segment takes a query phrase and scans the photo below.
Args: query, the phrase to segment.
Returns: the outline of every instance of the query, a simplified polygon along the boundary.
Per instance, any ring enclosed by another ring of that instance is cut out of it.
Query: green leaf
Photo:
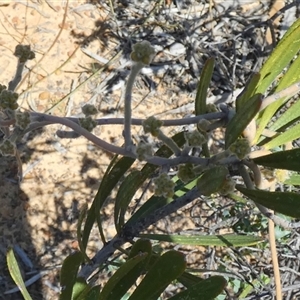
[[[114,222],[116,227],[117,232],[120,233],[121,229],[124,224],[124,219],[126,211],[130,202],[139,188],[141,184],[141,182],[140,178],[144,178],[139,170],[135,170],[127,176],[120,186],[115,200],[114,218]]]
[[[192,286],[199,282],[205,280],[201,278],[190,273],[186,272],[184,272],[177,280],[187,288],[191,287]]]
[[[265,144],[264,147],[266,150],[275,148],[276,147],[280,146],[297,139],[300,137],[300,124],[298,124],[290,128],[284,132],[283,133],[279,133],[279,135],[273,138],[272,139],[272,140]]]
[[[141,264],[143,260],[145,260],[149,253],[140,253],[140,254],[127,260],[114,274],[105,285],[102,290],[98,299],[99,300],[119,300],[135,282],[138,277],[140,276],[144,266],[144,264]]]
[[[295,149],[283,151],[276,152],[268,155],[258,157],[253,159],[253,160],[256,164],[261,165],[268,167],[280,169],[284,169],[294,171],[300,171],[300,149],[296,148],[298,149]]]
[[[223,291],[225,287],[227,282],[226,281],[223,277],[219,276],[213,276],[209,278],[199,282],[188,288],[187,290],[183,291],[172,297],[168,299],[171,300],[181,300],[185,299],[192,300],[212,300],[216,297]]]
[[[300,174],[292,173],[294,174],[290,174],[290,177],[285,180],[284,183],[284,184],[291,185],[300,185]]]
[[[139,237],[142,238],[147,238],[153,240],[164,241],[183,245],[202,246],[235,246],[237,247],[254,245],[261,241],[261,237],[252,236],[231,234],[219,235],[175,235],[153,234],[140,234]]]
[[[270,130],[275,131],[282,128],[287,125],[289,125],[292,121],[297,120],[300,116],[300,99],[299,99],[289,107],[283,114],[278,117],[275,121],[269,128]]]
[[[286,68],[300,49],[300,19],[298,19],[288,30],[261,69],[261,75],[262,79],[257,90],[258,92],[265,93],[267,89],[281,72]],[[286,97],[273,103],[263,110],[257,123],[258,126],[256,134],[255,143],[257,142],[270,120],[278,109],[288,98]],[[291,85],[299,80],[300,76],[299,72],[298,61],[290,66],[286,73],[281,80],[273,93],[277,93]]]
[[[185,259],[183,254],[176,251],[172,250],[165,253],[160,257],[157,260],[150,270],[147,273],[140,284],[138,286],[129,299],[130,300],[156,300],[159,296],[171,282],[180,276],[184,271],[186,267]]]
[[[86,220],[82,237],[82,243],[85,250],[86,248],[90,233],[96,219],[97,221],[100,232],[102,231],[100,216],[100,210],[104,203],[107,198],[119,181],[125,173],[131,166],[135,160],[132,158],[127,157],[123,157],[116,162],[117,158],[116,155],[108,167],[104,175],[94,200],[88,212]],[[105,243],[105,240],[102,242]]]
[[[255,93],[257,85],[260,80],[261,77],[259,73],[254,73],[249,81],[241,94],[237,97],[236,102],[236,109],[237,113],[240,109],[242,109],[244,105],[246,105],[247,102]]]
[[[85,203],[82,208],[78,219],[77,226],[77,238],[79,246],[79,248],[82,253],[83,254],[86,261],[90,262],[90,260],[85,251],[85,246],[83,245],[82,238],[82,229],[81,231],[83,220],[85,219],[87,212],[88,207],[87,203]]]
[[[81,297],[83,296],[81,295],[88,293],[86,292],[92,288],[87,284],[85,279],[80,277],[78,278],[77,278],[75,283],[73,287],[72,296],[71,300],[75,300],[86,299]]]
[[[199,83],[198,85],[196,97],[195,102],[195,114],[198,115],[204,114],[207,112],[206,109],[207,91],[210,84],[214,68],[215,60],[214,58],[209,58],[205,63],[202,70]]]
[[[32,300],[32,299],[27,290],[22,277],[19,267],[12,248],[9,248],[7,254],[7,263],[10,275],[18,287],[21,293],[25,300]]]
[[[73,288],[77,280],[77,274],[79,267],[84,260],[84,255],[80,252],[75,252],[66,257],[63,263],[60,274],[60,281],[61,289],[60,300],[72,300]]]
[[[290,192],[272,192],[260,190],[254,190],[245,188],[237,184],[236,188],[242,193],[246,196],[251,199],[255,202],[275,211],[295,218],[300,218],[300,195],[296,193]]]
[[[174,200],[171,198],[166,198],[159,196],[153,196],[145,202],[131,217],[126,223],[127,225],[131,225],[135,224],[138,220],[150,214],[156,210],[168,204]]]
[[[226,128],[225,139],[225,147],[227,150],[231,144],[235,142],[252,120],[258,112],[260,108],[262,101],[262,95],[260,94],[256,94],[250,98],[239,110],[228,123]]]
[[[122,266],[124,272],[117,271],[115,276],[118,276],[122,278],[114,278],[111,283],[111,278],[108,283],[110,287],[103,287],[104,293],[107,295],[105,299],[107,300],[111,299],[112,300],[121,299],[124,294],[133,286],[138,278],[146,269],[151,257],[152,250],[152,246],[149,240],[138,239],[133,245],[129,255],[128,260],[125,264],[128,266],[124,267]],[[146,254],[146,257],[140,261],[141,262],[136,261],[142,254]],[[130,259],[133,259],[130,264],[137,264],[132,266],[131,270],[130,267],[127,263]],[[114,289],[114,285],[118,287]],[[111,290],[108,295],[109,289]],[[121,277],[123,273],[124,277]]]
[[[299,81],[300,79],[300,71],[299,73],[300,65],[300,55],[298,55],[298,56],[291,65],[279,83],[278,87],[276,88],[276,92],[286,88]],[[300,116],[300,112],[299,101],[296,101],[288,110],[277,119],[275,121],[270,127],[271,130],[276,130],[284,126],[293,120],[299,117]],[[289,97],[285,97],[285,101],[288,100]]]
[[[287,31],[276,47],[271,54],[263,66],[260,72],[261,76],[257,91],[259,93],[265,93],[268,88],[276,78],[291,61],[300,49],[300,19],[298,19]]]
[[[95,286],[91,288],[86,296],[86,298],[82,299],[79,300],[98,300],[100,295],[100,286],[98,285],[96,286]]]
[[[209,58],[205,63],[202,70],[200,77],[200,80],[198,85],[197,92],[195,100],[195,114],[197,115],[206,114],[207,112],[207,93],[211,80],[214,68],[215,60],[215,58]],[[205,142],[202,146],[202,152],[205,157],[209,157],[211,155],[210,154],[207,142]]]

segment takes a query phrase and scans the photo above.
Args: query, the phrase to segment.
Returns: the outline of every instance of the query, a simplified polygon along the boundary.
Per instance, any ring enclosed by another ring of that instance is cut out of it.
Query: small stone
[[[50,93],[47,91],[45,91],[39,94],[39,99],[42,100],[46,100],[50,98]]]
[[[175,43],[171,45],[169,50],[171,54],[172,55],[176,56],[185,54],[186,50],[185,46],[183,44],[179,43]]]

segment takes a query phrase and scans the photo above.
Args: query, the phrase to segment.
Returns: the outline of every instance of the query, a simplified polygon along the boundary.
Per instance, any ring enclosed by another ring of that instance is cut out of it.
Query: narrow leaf
[[[61,289],[60,300],[71,300],[72,298],[73,288],[77,280],[77,274],[79,267],[84,260],[84,255],[80,252],[76,252],[71,254],[63,261],[63,263],[60,274],[60,281]]]
[[[201,278],[190,273],[186,272],[184,272],[177,280],[187,288],[191,287],[192,286],[199,282],[205,280]]]
[[[291,65],[281,80],[276,90],[277,91],[279,91],[292,85],[300,80],[300,71],[299,73],[300,65],[300,55],[298,55],[298,56],[295,60]],[[270,126],[271,131],[272,130],[276,130],[284,126],[293,120],[299,117],[300,115],[300,101],[298,100],[283,114]]]
[[[91,288],[86,296],[86,298],[82,299],[79,300],[98,300],[100,295],[100,286],[98,285],[96,286],[95,286]]]
[[[219,276],[213,276],[209,278],[199,282],[187,289],[187,290],[183,291],[172,297],[168,299],[171,300],[180,300],[184,299],[193,300],[212,300],[216,298],[224,289],[226,285],[226,281],[223,277]]]
[[[284,183],[284,184],[291,185],[300,185],[300,174],[297,174],[293,173],[295,174],[290,174],[290,177],[285,180]]]
[[[300,149],[299,148],[285,151],[281,151],[277,152],[267,155],[255,158],[253,160],[256,164],[261,165],[268,167],[280,169],[284,169],[294,171],[299,171],[300,173]]]
[[[299,50],[300,48],[300,19],[298,19],[288,30],[272,53],[271,55],[264,65],[261,71],[262,80],[258,89],[258,92],[265,93],[267,89],[276,78],[292,60]],[[275,113],[288,98],[288,97],[278,98],[280,99],[268,106],[261,114],[257,126],[258,124],[255,140],[255,144],[259,139],[263,131]],[[280,81],[278,85],[273,93],[277,93],[288,87],[294,83],[300,80],[299,67],[299,61],[295,61],[288,69],[287,71]]]
[[[247,103],[248,99],[249,99],[255,94],[257,85],[260,80],[261,77],[259,73],[254,73],[249,81],[241,94],[241,95],[238,96],[236,100],[236,108],[237,112]]]
[[[71,300],[77,300],[84,299],[86,299],[81,297],[85,294],[86,294],[91,287],[89,286],[88,285],[85,279],[81,278],[77,278],[75,283],[73,287],[72,296]]]
[[[254,245],[261,241],[261,237],[252,236],[231,234],[219,235],[175,235],[153,234],[140,234],[139,237],[142,238],[147,238],[153,240],[164,241],[183,245],[202,246],[235,246],[237,247]]]
[[[261,76],[261,79],[258,87],[257,92],[264,93],[276,78],[291,61],[300,49],[300,19],[298,19],[287,31],[276,47],[271,54],[263,66],[260,72]]]
[[[300,195],[296,193],[290,192],[272,192],[260,190],[254,190],[245,188],[237,184],[236,188],[242,193],[249,198],[253,200],[253,201],[262,205],[279,213],[281,213],[291,217],[300,218]]]
[[[82,208],[78,219],[77,226],[77,238],[79,246],[79,248],[82,253],[83,254],[86,261],[90,262],[90,260],[85,251],[85,246],[83,245],[82,238],[82,225],[87,213],[88,206],[87,203],[85,203]]]
[[[142,175],[140,171],[136,170],[135,170],[127,176],[120,186],[115,200],[114,218],[114,222],[116,227],[117,232],[120,233],[121,229],[124,224],[124,219],[126,211],[130,202],[139,188],[141,184],[140,178],[143,177],[140,175]]]
[[[140,253],[140,254],[127,260],[114,274],[105,285],[102,290],[98,299],[99,300],[116,300],[121,298],[134,283],[141,274],[142,267],[135,268],[148,256],[148,253]]]
[[[204,114],[207,112],[206,109],[207,92],[212,76],[214,68],[215,60],[214,58],[209,58],[205,63],[202,70],[199,83],[198,85],[196,97],[195,102],[195,114],[198,115]]]
[[[122,177],[129,168],[130,168],[134,161],[134,159],[127,157],[123,157],[116,162],[117,158],[116,155],[110,164],[107,169],[100,184],[98,191],[92,204],[88,212],[82,236],[82,243],[85,250],[87,245],[90,234],[92,228],[97,218],[98,227],[101,232],[101,220],[99,220],[100,216],[100,210],[104,203],[106,199]],[[105,243],[105,241],[102,242]]]
[[[288,129],[284,132],[283,133],[279,133],[279,135],[275,137],[270,141],[264,145],[264,147],[266,150],[275,148],[276,147],[283,145],[287,143],[295,140],[299,138],[300,136],[300,124],[298,124]]]
[[[129,299],[130,300],[156,300],[169,284],[183,273],[186,267],[184,255],[176,251],[172,250],[165,253],[160,257],[158,258],[156,262],[148,272],[142,281],[138,286]]]
[[[297,120],[300,116],[300,99],[299,99],[294,103],[280,116],[278,118],[269,128],[271,129],[269,130],[275,131],[282,128],[287,125],[289,125],[292,121]]]
[[[7,254],[7,263],[10,275],[18,287],[21,293],[25,300],[32,300],[32,299],[27,290],[22,277],[19,267],[12,248],[9,248]]]
[[[225,139],[225,148],[227,149],[231,144],[235,142],[237,138],[241,135],[244,130],[259,111],[262,101],[262,95],[260,94],[256,94],[250,98],[245,104],[242,108],[239,109],[239,110],[228,123],[226,128]]]

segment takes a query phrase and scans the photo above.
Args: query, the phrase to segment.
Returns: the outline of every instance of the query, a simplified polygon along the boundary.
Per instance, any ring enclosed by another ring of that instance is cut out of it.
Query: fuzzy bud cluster
[[[153,156],[153,149],[151,144],[147,143],[140,142],[137,146],[136,148],[136,152],[138,160],[141,161],[146,160],[148,158]]]
[[[4,156],[14,156],[15,154],[15,144],[8,139],[5,139],[0,145],[0,153]]]
[[[148,41],[142,41],[142,42],[135,44],[132,48],[131,59],[132,61],[141,63],[144,65],[149,65],[151,62],[155,54],[155,50],[154,49]]]
[[[251,148],[249,143],[247,139],[246,138],[242,138],[237,140],[231,145],[230,144],[229,150],[234,154],[240,159],[242,159],[246,157],[251,151]]]
[[[214,113],[219,111],[216,105],[212,103],[208,103],[206,106],[206,113]]]
[[[202,145],[203,143],[207,142],[207,140],[205,136],[197,130],[193,130],[195,131],[187,132],[184,135],[185,139],[189,146],[193,147],[197,147]]]
[[[203,134],[205,135],[208,130],[209,132],[210,121],[209,121],[205,119],[201,119],[198,123],[197,126],[198,130]]]
[[[30,45],[17,45],[15,49],[14,55],[19,58],[20,63],[24,63],[28,60],[30,60],[35,58],[35,53],[32,51],[31,50]]]
[[[7,109],[16,110],[18,107],[18,102],[17,104],[18,96],[20,96],[16,93],[15,92],[4,89],[1,91],[0,98],[0,108],[3,109]]]
[[[25,129],[30,125],[31,121],[30,117],[30,113],[26,111],[24,112],[17,111],[15,114],[15,118],[17,126],[24,130]]]
[[[163,124],[163,122],[157,119],[153,116],[150,117],[143,121],[142,125],[145,133],[150,133],[154,136],[157,137],[159,133],[160,129],[160,128]]]
[[[164,173],[162,173],[158,177],[154,179],[155,191],[155,195],[160,196],[164,196],[165,198],[169,198],[173,196],[174,194],[174,190],[175,184],[171,179],[168,174]]]
[[[97,114],[98,112],[95,106],[90,104],[86,104],[80,109],[82,109],[82,113],[86,116],[89,116]]]
[[[97,126],[97,122],[94,120],[89,116],[85,117],[87,118],[80,118],[79,121],[80,126],[82,127],[90,132]]]

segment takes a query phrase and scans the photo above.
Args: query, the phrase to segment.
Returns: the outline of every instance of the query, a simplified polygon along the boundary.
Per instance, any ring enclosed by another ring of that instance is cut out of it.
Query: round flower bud
[[[153,116],[150,117],[143,121],[142,125],[145,133],[150,133],[154,136],[158,136],[160,128],[163,124],[163,122],[157,119]]]
[[[240,159],[242,159],[246,157],[251,151],[251,148],[247,139],[246,138],[242,138],[237,140],[231,145],[230,144],[229,150],[234,154]]]
[[[94,115],[98,113],[98,112],[95,106],[90,104],[86,104],[81,108],[84,115],[87,116]]]
[[[12,143],[9,139],[5,139],[0,145],[0,153],[4,156],[14,156],[15,154],[15,148],[16,148],[14,143]]]
[[[80,118],[79,121],[80,126],[91,132],[97,125],[97,122],[94,120],[89,116],[85,118]]]
[[[145,143],[141,142],[137,145],[136,150],[137,157],[139,161],[142,161],[150,157],[152,157],[153,153],[153,149],[151,144],[147,143]]]
[[[197,126],[198,130],[202,133],[206,133],[209,129],[210,123],[211,125],[210,121],[209,121],[205,119],[202,119],[198,122]]]
[[[18,98],[18,94],[12,91],[9,91],[5,89],[1,91],[0,98],[0,107],[3,109],[10,109],[15,110],[18,108],[18,104],[17,102]]]
[[[189,132],[185,132],[184,135],[185,139],[187,142],[189,146],[194,147],[200,146],[204,143],[208,141],[207,140],[205,136],[197,130],[196,130]]]
[[[30,125],[31,121],[30,117],[30,113],[26,111],[24,112],[17,111],[15,114],[16,123],[21,129],[25,129]]]
[[[143,41],[141,42],[136,44],[132,46],[133,52],[132,50],[131,57],[132,61],[137,62],[139,62],[145,65],[149,65],[151,62],[155,54],[155,50],[154,49],[148,41]]]
[[[20,59],[18,60],[22,63],[24,63],[28,60],[34,59],[35,57],[35,53],[32,51],[31,50],[30,45],[17,45],[15,49],[14,55]]]
[[[164,173],[163,173],[158,176],[158,177],[154,179],[155,191],[155,195],[159,196],[163,196],[167,198],[169,198],[173,196],[174,194],[174,190],[175,184],[171,179],[168,174]]]

